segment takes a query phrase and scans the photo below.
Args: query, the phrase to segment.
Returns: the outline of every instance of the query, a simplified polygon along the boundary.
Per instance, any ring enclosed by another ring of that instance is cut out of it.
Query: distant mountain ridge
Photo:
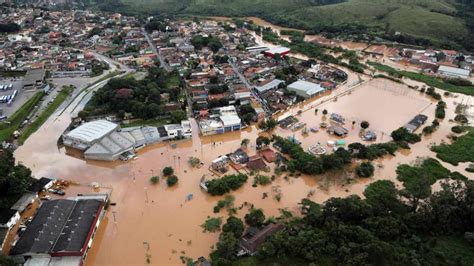
[[[426,39],[433,43],[447,47],[458,48],[463,47],[470,50],[474,50],[474,0],[468,0],[96,0],[96,4],[103,9],[111,11],[120,11],[135,14],[176,14],[243,17],[244,16],[257,16],[276,24],[308,30],[314,32],[347,32],[365,33],[378,35],[399,33],[408,35],[414,38]]]

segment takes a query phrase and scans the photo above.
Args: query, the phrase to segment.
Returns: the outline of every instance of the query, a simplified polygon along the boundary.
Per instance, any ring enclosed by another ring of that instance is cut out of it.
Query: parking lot
[[[5,90],[0,90],[0,99],[2,96],[11,95],[16,89],[17,93],[15,98],[9,106],[7,102],[0,102],[0,113],[4,112],[2,115],[10,116],[28,100],[37,90],[33,90],[27,91],[23,90],[22,78],[8,78],[6,79],[0,79],[0,86],[4,85],[3,86],[11,84],[13,85],[11,89]]]

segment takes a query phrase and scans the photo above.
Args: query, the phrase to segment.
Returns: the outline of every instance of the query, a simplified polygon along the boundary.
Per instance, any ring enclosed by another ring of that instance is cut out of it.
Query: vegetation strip
[[[0,124],[0,142],[8,139],[19,126],[23,123],[38,104],[42,99],[45,94],[43,91],[38,91],[22,106],[10,117],[7,121]]]
[[[470,128],[469,132],[465,135],[459,137],[451,144],[443,144],[431,147],[431,150],[437,153],[437,157],[442,160],[456,166],[460,163],[465,162],[470,162],[474,163],[474,128]]]
[[[58,94],[51,104],[49,104],[43,112],[39,116],[35,121],[28,126],[26,128],[22,133],[18,139],[19,145],[22,145],[28,138],[30,136],[40,128],[47,120],[68,97],[72,91],[72,88],[68,87],[64,87]]]
[[[417,81],[422,82],[428,85],[444,90],[455,93],[459,93],[467,95],[474,96],[474,86],[470,85],[471,86],[454,85],[455,81],[443,79],[426,75],[424,74],[407,71],[397,70],[389,66],[374,62],[366,62],[370,65],[376,69],[387,73],[391,76],[397,78],[405,77]]]

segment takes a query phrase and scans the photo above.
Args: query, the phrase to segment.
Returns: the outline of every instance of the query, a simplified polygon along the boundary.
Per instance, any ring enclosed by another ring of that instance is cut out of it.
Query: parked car
[[[48,192],[58,195],[63,196],[67,193],[64,192],[64,190],[58,189],[48,189]]]

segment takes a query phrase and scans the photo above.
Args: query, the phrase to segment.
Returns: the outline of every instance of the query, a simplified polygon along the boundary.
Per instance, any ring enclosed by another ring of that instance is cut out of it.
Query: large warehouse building
[[[43,202],[33,219],[28,225],[18,241],[13,248],[10,254],[17,263],[27,265],[82,265],[88,251],[91,246],[96,232],[105,213],[105,205],[109,195],[103,194],[97,194],[95,195],[83,196],[67,199],[52,200]]]
[[[306,99],[309,98],[316,96],[324,92],[326,90],[318,84],[302,80],[299,80],[287,86],[287,90],[294,91],[297,95]]]
[[[186,120],[181,122],[181,124],[176,124],[166,125],[158,128],[145,126],[141,127],[136,127],[121,129],[119,125],[105,120],[99,120],[86,123],[63,135],[62,137],[64,145],[84,152],[84,158],[94,160],[113,161],[119,159],[121,155],[129,154],[147,145],[175,138],[191,138],[192,132],[190,122]]]

